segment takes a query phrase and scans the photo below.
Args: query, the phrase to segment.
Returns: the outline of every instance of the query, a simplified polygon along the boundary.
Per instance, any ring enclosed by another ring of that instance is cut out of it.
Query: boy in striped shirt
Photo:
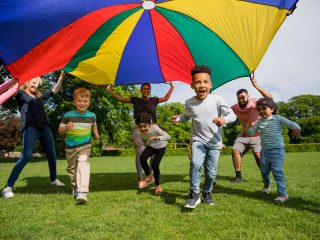
[[[255,125],[247,130],[248,134],[252,135],[260,129],[261,149],[260,168],[264,183],[263,192],[268,193],[270,192],[271,181],[269,175],[271,170],[277,185],[277,190],[278,194],[274,201],[283,203],[289,200],[288,194],[286,188],[286,184],[284,174],[282,168],[283,167],[285,151],[284,150],[284,142],[282,134],[282,125],[284,125],[290,129],[292,129],[293,137],[299,137],[301,129],[297,123],[291,121],[286,118],[279,115],[274,115],[276,111],[276,105],[271,98],[260,98],[257,103],[257,109],[260,116],[261,117]]]
[[[75,108],[75,110],[67,112],[63,117],[58,130],[60,135],[65,135],[65,149],[68,165],[67,170],[73,189],[72,193],[78,204],[87,203],[87,194],[89,190],[90,168],[89,158],[91,151],[91,136],[93,131],[95,139],[99,140],[100,138],[97,127],[95,114],[87,110],[90,105],[91,94],[89,90],[81,87],[74,90],[73,97],[73,101]]]

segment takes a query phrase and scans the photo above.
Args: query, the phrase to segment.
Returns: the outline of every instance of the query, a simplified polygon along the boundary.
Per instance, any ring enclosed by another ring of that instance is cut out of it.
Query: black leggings
[[[140,162],[143,169],[146,175],[146,176],[150,175],[150,169],[147,162],[148,158],[154,155],[154,157],[152,163],[152,168],[154,172],[155,184],[156,185],[160,185],[160,170],[159,166],[162,159],[166,150],[166,147],[158,149],[153,148],[149,146],[147,146],[142,153],[140,157]]]

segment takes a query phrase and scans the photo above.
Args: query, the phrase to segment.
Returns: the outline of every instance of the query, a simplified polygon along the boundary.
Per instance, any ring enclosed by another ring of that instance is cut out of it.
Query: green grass
[[[17,181],[14,190],[16,196],[12,199],[0,198],[0,239],[167,239],[300,239],[320,239],[320,153],[287,153],[284,168],[290,201],[283,205],[276,204],[272,201],[276,194],[275,184],[273,184],[271,193],[267,195],[261,192],[262,185],[260,173],[252,157],[248,155],[244,157],[242,174],[246,181],[240,184],[234,184],[230,182],[234,176],[234,171],[230,156],[220,156],[217,183],[213,192],[213,197],[216,204],[212,207],[201,204],[194,210],[185,210],[183,207],[189,187],[189,162],[187,157],[165,157],[161,163],[163,194],[160,198],[153,194],[154,188],[150,187],[143,191],[138,191],[135,185],[136,177],[133,157],[109,157],[91,158],[91,177],[89,199],[88,205],[76,205],[71,195],[71,188],[69,184],[62,188],[51,187],[49,183],[47,161],[34,158],[25,168]],[[0,163],[0,186],[4,186],[7,178],[15,162],[2,159]],[[68,184],[68,177],[66,173],[66,160],[58,160],[58,177]]]

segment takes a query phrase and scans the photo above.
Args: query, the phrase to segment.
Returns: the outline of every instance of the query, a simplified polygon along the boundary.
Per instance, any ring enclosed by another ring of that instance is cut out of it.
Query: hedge
[[[285,151],[288,152],[320,152],[320,143],[313,143],[311,144],[286,144],[285,147]],[[103,155],[106,156],[135,156],[135,150],[133,149],[124,149],[126,150],[121,150],[103,151]],[[179,148],[175,149],[167,149],[165,155],[168,156],[183,156],[188,155],[188,149],[186,148]],[[221,150],[221,155],[231,155],[232,151],[232,146],[226,146],[228,147],[223,147]]]

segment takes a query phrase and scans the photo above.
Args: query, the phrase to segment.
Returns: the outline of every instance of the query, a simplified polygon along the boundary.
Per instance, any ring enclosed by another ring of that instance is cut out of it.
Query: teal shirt
[[[65,113],[60,124],[60,127],[65,127],[67,123],[71,122],[73,123],[73,127],[69,129],[65,137],[65,140],[66,148],[71,148],[90,143],[91,142],[92,130],[92,126],[96,121],[96,116],[93,112],[87,111],[83,114],[74,110],[69,112]]]

